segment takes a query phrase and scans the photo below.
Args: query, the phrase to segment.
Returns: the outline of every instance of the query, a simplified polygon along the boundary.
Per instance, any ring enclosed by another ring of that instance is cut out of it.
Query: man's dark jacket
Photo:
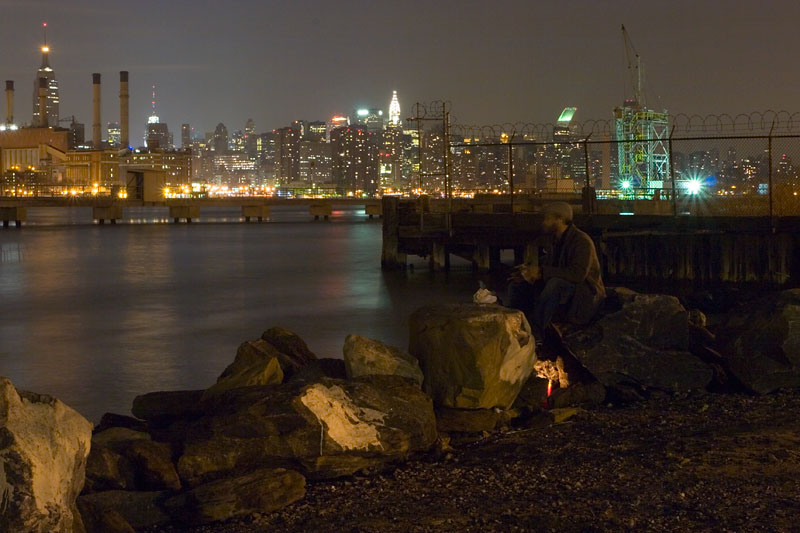
[[[606,295],[601,276],[601,269],[594,243],[589,235],[577,228],[574,224],[570,224],[562,235],[560,240],[551,247],[550,252],[544,260],[541,269],[542,278],[545,282],[552,278],[559,278],[576,284],[576,289],[568,310],[567,319],[571,322],[577,324],[585,324],[593,319]]]

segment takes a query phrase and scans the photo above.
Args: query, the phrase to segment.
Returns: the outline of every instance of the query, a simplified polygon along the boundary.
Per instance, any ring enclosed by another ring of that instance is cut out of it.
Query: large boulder
[[[242,474],[263,467],[302,467],[307,475],[317,478],[336,477],[404,457],[411,452],[428,449],[436,440],[436,424],[431,400],[406,379],[395,376],[366,376],[349,381],[323,378],[316,382],[231,389],[203,404],[207,415],[188,430],[183,443],[183,453],[178,462],[178,471],[185,484],[192,487],[226,476]]]
[[[70,532],[84,529],[76,505],[76,499],[84,485],[84,473],[91,442],[92,424],[75,411],[53,397],[14,389],[9,379],[0,377],[0,531]]]
[[[800,387],[800,288],[772,294],[732,311],[725,322],[717,331],[717,337],[721,342],[720,350],[725,359],[727,370],[737,378],[746,388],[758,393],[768,393],[778,389]]]
[[[181,391],[161,391],[148,393],[135,397],[132,404],[131,412],[139,419],[146,420],[149,425],[162,426],[168,425],[177,420],[184,420],[188,418],[195,418],[203,415],[199,405],[205,391],[201,390],[183,390]]]
[[[303,367],[292,375],[285,383],[290,384],[304,383],[309,384],[317,381],[325,377],[336,379],[347,379],[347,373],[345,364],[342,359],[325,358],[321,358]]]
[[[404,351],[392,346],[387,345],[379,341],[351,334],[346,337],[343,349],[344,360],[348,379],[366,375],[396,375],[407,378],[421,385],[423,381],[423,375],[416,358]]]
[[[136,486],[135,473],[130,461],[118,453],[103,445],[93,444],[90,451],[85,471],[86,478],[84,492],[88,493],[109,490],[134,490]]]
[[[583,366],[605,387],[621,387],[654,388],[670,392],[704,388],[712,381],[713,369],[689,352],[689,313],[674,296],[641,294],[625,291],[618,295],[621,308],[614,312],[607,314],[590,326],[566,328],[563,335],[564,344]]]
[[[305,478],[295,471],[280,469],[259,469],[242,476],[218,480],[198,487],[166,501],[165,506],[176,520],[183,524],[202,524],[250,514],[272,512],[303,498],[305,494]]]
[[[279,362],[285,377],[291,377],[294,373],[317,360],[317,356],[311,351],[303,340],[295,333],[287,329],[278,327],[274,327],[267,330],[262,334],[261,339],[271,345],[277,350]]]
[[[170,517],[161,506],[169,494],[165,491],[133,491],[112,490],[79,496],[78,505],[83,512],[98,517],[118,515],[135,530],[167,525],[170,521]]]
[[[279,361],[280,353],[269,343],[260,339],[255,341],[247,341],[240,345],[234,360],[222,373],[215,384],[206,390],[204,397],[215,395],[227,390],[246,386],[278,384],[282,383],[284,375]]]
[[[180,490],[181,484],[174,464],[171,458],[171,449],[168,444],[146,440],[133,441],[124,451],[125,457],[129,460],[135,474],[136,487],[141,490]]]
[[[473,304],[428,305],[413,313],[410,318],[410,353],[418,359],[424,375],[424,390],[431,395],[437,406],[461,408],[510,408],[532,370],[535,360],[535,344],[529,324],[522,312],[504,307]]]

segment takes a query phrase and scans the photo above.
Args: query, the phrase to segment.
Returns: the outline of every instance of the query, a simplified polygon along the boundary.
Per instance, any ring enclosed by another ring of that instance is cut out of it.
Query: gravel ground
[[[352,532],[523,531],[800,531],[800,390],[759,397],[702,393],[686,397],[664,397],[620,408],[606,407],[582,411],[565,423],[542,428],[516,429],[458,446],[447,455],[417,459],[381,476],[309,483],[307,498],[277,512],[194,529],[163,531],[220,532],[283,532],[330,531]]]

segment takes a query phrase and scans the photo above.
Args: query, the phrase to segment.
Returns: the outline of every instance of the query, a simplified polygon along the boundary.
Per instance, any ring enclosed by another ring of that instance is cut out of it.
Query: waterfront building
[[[121,156],[120,164],[127,170],[157,170],[164,171],[167,185],[179,185],[191,183],[193,175],[192,168],[192,153],[191,149],[183,150],[142,149],[140,148]]]

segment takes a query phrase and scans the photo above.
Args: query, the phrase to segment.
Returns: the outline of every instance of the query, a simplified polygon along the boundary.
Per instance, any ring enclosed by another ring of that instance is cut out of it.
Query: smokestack
[[[6,118],[6,124],[10,125],[13,124],[14,102],[14,84],[13,80],[6,80],[6,105],[7,109]]]
[[[101,74],[97,73],[92,73],[93,83],[93,147],[96,149],[102,149],[101,128]]]
[[[39,100],[39,127],[45,128],[48,127],[48,123],[47,108],[46,104],[47,100],[47,86],[48,82],[47,78],[39,77],[39,84],[38,94]]]
[[[120,139],[121,149],[127,149],[129,146],[129,103],[128,80],[128,71],[120,71]]]

